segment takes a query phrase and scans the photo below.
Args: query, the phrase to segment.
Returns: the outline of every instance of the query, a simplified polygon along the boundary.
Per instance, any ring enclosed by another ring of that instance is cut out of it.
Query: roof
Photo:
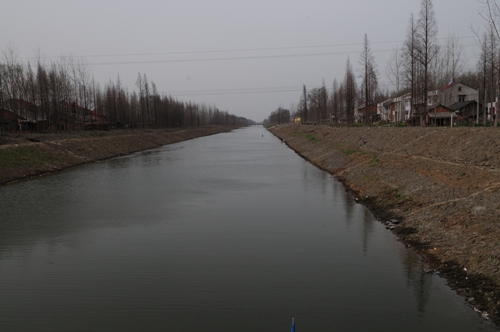
[[[449,84],[441,87],[438,89],[441,91],[443,91],[453,87],[454,86],[459,85],[459,84],[466,87],[477,90],[477,89],[471,87],[467,85],[460,82],[453,82]]]
[[[90,110],[77,104],[76,102],[69,103],[62,101],[61,104],[62,106],[67,108],[69,109],[82,111],[88,114],[89,114]]]
[[[471,101],[457,102],[451,105],[449,108],[454,111],[462,109],[472,104],[476,103],[476,101],[474,100]]]
[[[0,108],[0,120],[6,121],[9,120],[26,120],[25,118],[5,108]]]
[[[357,108],[359,110],[365,109],[366,107],[365,108],[365,103],[363,102],[359,104]],[[368,109],[374,108],[378,107],[375,104],[371,103],[368,104]]]
[[[449,84],[441,87],[440,86],[439,90],[442,91],[446,90],[460,83],[458,82],[453,82]]]
[[[427,107],[427,115],[431,118],[444,118],[457,117],[457,115],[449,108],[443,105],[439,104],[439,105]],[[436,110],[441,109],[441,112]]]
[[[9,99],[4,101],[4,105],[10,105],[11,107],[17,104],[18,107],[22,106],[28,108],[34,108],[38,107],[34,104],[25,100],[21,99]]]
[[[444,118],[449,118],[451,117],[456,118],[457,116],[455,113],[451,112],[428,112],[428,116],[431,118],[439,118],[437,119]]]
[[[448,111],[452,111],[451,109],[441,104],[437,104],[439,105],[429,106],[426,108],[427,112],[430,112],[437,109],[444,109]]]
[[[385,101],[381,104],[384,104],[382,105],[386,107],[391,105],[394,101],[392,98],[390,99],[389,99]]]

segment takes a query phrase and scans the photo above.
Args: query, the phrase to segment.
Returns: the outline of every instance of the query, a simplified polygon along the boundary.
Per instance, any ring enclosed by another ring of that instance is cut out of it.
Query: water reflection
[[[351,196],[345,192],[344,192],[342,196],[345,207],[345,214],[346,216],[345,221],[349,226],[353,221],[354,217],[354,213],[356,205],[357,204]]]
[[[363,254],[366,256],[368,249],[368,245],[370,238],[370,237],[373,233],[373,223],[376,222],[372,214],[366,209],[364,209],[363,218]]]
[[[407,287],[412,290],[415,296],[417,312],[420,314],[420,318],[424,318],[427,305],[429,303],[432,286],[432,276],[424,273],[421,261],[422,260],[420,256],[408,250],[405,250],[400,252],[402,262],[404,266],[404,270],[407,282]]]

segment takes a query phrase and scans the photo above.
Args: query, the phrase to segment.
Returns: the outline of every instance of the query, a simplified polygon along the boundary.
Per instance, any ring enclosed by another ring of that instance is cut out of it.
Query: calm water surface
[[[310,165],[262,128],[246,128],[227,133],[184,142],[63,172],[56,175],[0,188],[0,331],[289,331],[292,317],[296,320],[296,331],[491,331],[494,327],[479,317],[437,277],[422,273],[421,258],[409,251],[364,208],[354,202],[341,185],[324,172]]]

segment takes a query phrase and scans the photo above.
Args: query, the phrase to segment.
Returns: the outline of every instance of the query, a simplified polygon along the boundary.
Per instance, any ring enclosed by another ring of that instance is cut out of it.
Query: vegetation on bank
[[[50,163],[55,161],[55,158],[46,153],[35,148],[31,146],[17,146],[7,149],[0,149],[0,170],[4,170],[22,167],[33,167],[42,164]]]
[[[63,57],[49,63],[40,56],[35,60],[20,60],[16,45],[10,44],[3,53],[4,57],[0,59],[0,133],[20,131],[56,131],[76,129],[100,129],[200,127],[213,125],[242,126],[253,124],[251,120],[231,114],[226,110],[219,110],[216,106],[180,101],[167,94],[159,92],[155,83],[147,78],[146,74],[138,73],[134,89],[130,90],[121,83],[119,75],[115,81],[110,80],[102,85],[96,81],[85,60],[72,57]]]
[[[478,0],[478,12],[485,20],[484,32],[474,31],[477,41],[475,46],[477,58],[475,65],[467,66],[471,59],[466,58],[465,46],[461,42],[461,37],[450,33],[444,38],[438,38],[438,26],[432,0],[422,0],[418,15],[410,15],[405,35],[401,39],[405,41],[395,46],[387,61],[385,73],[379,72],[374,53],[367,34],[363,35],[363,46],[356,66],[356,59],[347,58],[344,77],[333,81],[330,87],[323,81],[321,87],[309,89],[304,84],[299,102],[292,105],[289,110],[280,107],[271,113],[266,121],[270,124],[280,124],[295,121],[305,124],[318,124],[329,123],[348,126],[380,124],[390,122],[396,125],[435,125],[451,118],[443,116],[438,121],[436,113],[431,119],[427,115],[429,106],[444,105],[448,112],[457,112],[443,96],[439,96],[440,89],[459,82],[477,91],[472,98],[468,94],[465,101],[463,91],[452,103],[473,101],[480,106],[467,111],[458,111],[463,118],[455,121],[462,125],[497,123],[493,109],[498,95],[500,71],[500,31],[500,7],[496,0]],[[383,111],[392,114],[384,118],[381,111],[384,107],[389,108]],[[382,73],[390,84],[381,84]],[[476,108],[480,118],[477,117]]]

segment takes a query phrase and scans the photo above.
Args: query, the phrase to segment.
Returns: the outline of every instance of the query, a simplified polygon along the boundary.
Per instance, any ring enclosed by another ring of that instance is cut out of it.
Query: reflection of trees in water
[[[329,174],[327,172],[323,171],[320,171],[321,175],[320,177],[322,181],[319,183],[321,183],[322,195],[323,199],[325,197],[327,193],[327,189],[329,185],[328,178]]]
[[[367,253],[368,243],[370,238],[373,232],[374,222],[374,218],[370,211],[366,208],[362,210],[364,211],[363,218],[363,255],[367,256],[366,255]]]
[[[424,273],[422,268],[421,257],[415,253],[409,250],[401,250],[401,259],[403,263],[406,276],[407,286],[409,288],[413,288],[418,314],[419,312],[420,317],[424,317],[426,307],[429,302],[432,284],[431,276]]]
[[[345,219],[348,226],[350,225],[352,220],[354,217],[356,204],[352,197],[346,193],[345,193],[341,196],[343,197],[346,215]]]
[[[307,162],[303,162],[303,179],[302,183],[304,192],[308,192],[309,188],[311,184],[308,180],[309,177],[321,180],[317,182],[313,181],[313,183],[319,183],[321,186],[321,190],[323,201],[326,196],[329,188],[330,183],[327,179],[331,176],[327,172],[318,169],[311,165]]]
[[[415,301],[420,317],[424,317],[426,308],[430,300],[432,284],[432,276],[423,273],[421,261],[421,257],[412,251],[404,249],[400,251],[401,257],[404,267],[404,271],[408,289],[412,288],[415,296]],[[338,185],[334,185],[333,188],[334,197],[341,197],[344,204],[346,217],[345,220],[348,226],[352,225],[355,219],[361,217],[355,212],[358,205],[352,197],[344,190],[343,186]],[[363,254],[366,256],[369,244],[373,236],[376,220],[368,209],[363,208],[363,227],[362,231],[363,243]]]

